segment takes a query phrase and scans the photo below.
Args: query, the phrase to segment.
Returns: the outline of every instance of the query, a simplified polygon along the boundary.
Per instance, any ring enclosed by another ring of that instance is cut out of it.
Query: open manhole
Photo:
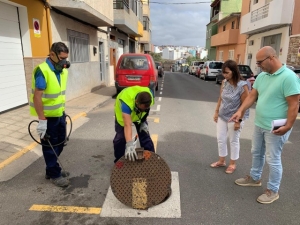
[[[124,204],[135,209],[146,209],[152,206],[157,205],[165,201],[171,194],[171,172],[167,164],[160,156],[155,153],[139,148],[137,151],[139,160],[133,162],[125,159],[124,156],[115,163],[111,176],[111,180],[110,180],[112,191],[117,199]]]

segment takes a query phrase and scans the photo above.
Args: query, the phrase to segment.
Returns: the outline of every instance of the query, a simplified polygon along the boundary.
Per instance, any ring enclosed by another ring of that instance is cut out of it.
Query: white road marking
[[[161,92],[163,89],[164,88],[161,88]]]
[[[162,92],[159,93],[162,94]]]
[[[152,110],[151,108],[151,112],[154,112],[152,111],[156,112],[160,111],[160,105],[157,105],[157,109],[156,110]]]
[[[172,181],[171,185],[172,193],[170,197],[164,202],[158,205],[151,207],[147,210],[139,210],[131,208],[127,206],[122,203],[116,198],[112,192],[111,187],[110,186],[104,202],[100,215],[100,217],[126,217],[151,218],[181,218],[180,198],[180,194],[179,181],[178,172],[171,172],[172,177]]]
[[[160,97],[159,96],[158,101],[161,101],[162,99],[162,97]]]

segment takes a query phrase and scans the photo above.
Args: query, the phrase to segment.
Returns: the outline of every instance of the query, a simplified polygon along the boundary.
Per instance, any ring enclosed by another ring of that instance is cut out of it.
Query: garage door
[[[22,49],[19,26],[17,8],[13,6],[0,2],[0,112],[28,103],[23,59]]]

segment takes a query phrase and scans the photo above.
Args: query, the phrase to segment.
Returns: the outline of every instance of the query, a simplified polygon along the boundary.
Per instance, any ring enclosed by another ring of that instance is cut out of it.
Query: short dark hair
[[[148,107],[151,105],[152,99],[151,94],[147,92],[140,92],[137,97],[137,99],[136,99],[138,104],[145,104],[147,108]]]
[[[50,50],[56,53],[56,54],[60,54],[61,52],[68,53],[69,53],[69,50],[67,46],[62,42],[57,42],[53,43]]]
[[[232,71],[232,78],[234,86],[236,86],[239,81],[241,80],[241,76],[236,62],[233,60],[228,60],[224,62],[222,66],[222,70],[223,74],[225,72],[225,68],[227,68]]]

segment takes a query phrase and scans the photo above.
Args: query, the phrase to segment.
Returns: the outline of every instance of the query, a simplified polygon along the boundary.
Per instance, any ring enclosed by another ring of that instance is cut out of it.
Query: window
[[[149,18],[147,16],[143,16],[143,30],[144,30],[148,31],[149,29]]]
[[[253,4],[257,4],[259,0],[253,0]]]
[[[255,45],[254,44],[254,40],[249,40],[249,46]]]
[[[68,39],[69,43],[69,47],[70,51],[69,57],[71,62],[79,63],[82,62],[88,62],[89,60],[89,35],[87,34],[71,30],[67,30]]]
[[[223,51],[219,51],[219,61],[223,61]]]
[[[209,29],[209,37],[211,37],[211,29]]]
[[[234,50],[229,50],[229,53],[228,58],[232,60],[234,60]]]
[[[226,25],[223,26],[223,31],[227,30],[226,29]]]
[[[235,21],[232,21],[231,28],[231,29],[235,29]]]

